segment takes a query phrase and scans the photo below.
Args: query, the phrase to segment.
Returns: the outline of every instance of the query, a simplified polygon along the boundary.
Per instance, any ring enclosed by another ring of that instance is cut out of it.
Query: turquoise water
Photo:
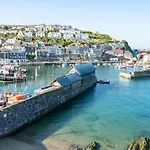
[[[109,85],[104,85],[98,84],[95,88],[91,89],[82,95],[75,98],[64,106],[58,108],[54,111],[50,113],[46,116],[20,131],[20,133],[26,133],[32,137],[32,142],[41,142],[45,139],[49,137],[53,137],[67,141],[71,143],[85,145],[89,144],[91,141],[95,141],[99,142],[101,146],[101,150],[125,150],[130,142],[135,138],[142,136],[150,136],[150,99],[149,95],[150,79],[147,78],[143,79],[133,80],[131,81],[119,78],[119,74],[120,70],[111,66],[98,66],[96,74],[99,79],[106,80],[110,80],[111,84]],[[51,74],[54,73],[56,77],[63,75],[69,68],[56,67],[48,66],[43,66],[39,67],[27,67],[28,71],[28,80],[26,84],[18,85],[0,86],[0,92],[7,89],[12,90],[24,91],[25,88],[28,93],[33,93],[32,91],[37,88],[48,85],[54,78]],[[119,88],[115,88],[116,85]]]

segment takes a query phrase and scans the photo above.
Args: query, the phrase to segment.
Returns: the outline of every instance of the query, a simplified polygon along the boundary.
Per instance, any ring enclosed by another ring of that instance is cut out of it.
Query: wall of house
[[[80,94],[85,91],[89,88],[93,87],[97,82],[97,80],[95,76],[89,76],[83,81],[81,85],[76,84],[76,88],[71,86],[69,86],[62,88],[58,88],[52,91],[47,92],[33,97],[29,99],[11,106],[3,109],[4,110],[0,111],[0,121],[1,119],[0,128],[0,137],[2,137],[15,132],[19,129],[32,122],[40,117],[50,111],[74,97]]]

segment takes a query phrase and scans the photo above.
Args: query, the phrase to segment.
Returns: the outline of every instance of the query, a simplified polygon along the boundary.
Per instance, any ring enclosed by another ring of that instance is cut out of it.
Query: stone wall
[[[69,86],[63,88],[59,88],[53,91],[48,92],[40,95],[35,96],[29,99],[11,106],[4,109],[0,112],[0,137],[3,137],[16,131],[26,125],[32,122],[48,112],[48,111],[52,110],[63,103],[64,103],[72,98],[85,91],[93,86],[97,83],[97,80],[95,76],[91,76],[84,80],[83,80],[82,84],[75,87]]]

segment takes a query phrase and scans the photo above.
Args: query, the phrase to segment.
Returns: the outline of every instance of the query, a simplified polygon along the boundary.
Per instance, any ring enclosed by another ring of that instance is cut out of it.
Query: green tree
[[[25,28],[21,28],[21,31],[25,31]]]
[[[3,28],[4,30],[8,30],[9,28],[9,27],[5,25]]]
[[[33,60],[34,59],[36,55],[34,54],[27,54],[26,57],[28,60]]]

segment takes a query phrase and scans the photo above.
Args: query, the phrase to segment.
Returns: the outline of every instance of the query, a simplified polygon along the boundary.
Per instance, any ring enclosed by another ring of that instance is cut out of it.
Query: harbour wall
[[[150,70],[141,70],[137,71],[134,71],[130,73],[124,73],[126,72],[120,73],[120,77],[128,79],[140,78],[143,77],[150,77]]]
[[[7,107],[0,111],[0,121],[1,119],[0,126],[0,137],[2,137],[6,136],[15,132],[21,128],[37,119],[45,114],[50,111],[59,106],[78,95],[90,88],[94,86],[97,82],[97,80],[95,76],[93,75],[82,80],[81,84],[78,84],[75,86],[70,85],[62,88],[62,87],[56,89],[52,91],[51,91],[38,95],[26,100],[8,107]]]

